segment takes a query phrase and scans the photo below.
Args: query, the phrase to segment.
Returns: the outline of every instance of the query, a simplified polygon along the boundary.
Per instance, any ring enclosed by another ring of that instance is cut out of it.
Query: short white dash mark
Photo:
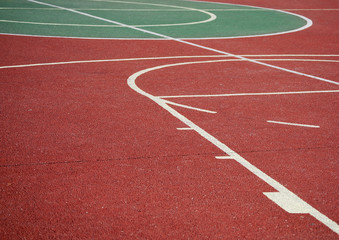
[[[234,157],[228,156],[217,156],[214,158],[219,159],[234,159]]]
[[[194,130],[191,128],[177,128],[177,130],[183,131],[188,130]]]
[[[269,123],[280,124],[294,126],[303,127],[316,128],[320,128],[320,126],[312,125],[304,124],[294,123],[284,122],[276,121],[268,120],[267,122]]]

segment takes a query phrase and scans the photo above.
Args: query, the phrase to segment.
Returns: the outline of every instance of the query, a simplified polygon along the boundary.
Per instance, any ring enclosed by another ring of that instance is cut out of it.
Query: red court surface
[[[263,194],[277,192],[274,188],[233,159],[216,159],[226,154],[195,130],[179,129],[189,127],[156,103],[130,88],[126,81],[136,72],[164,65],[188,62],[193,63],[163,68],[145,73],[136,79],[137,86],[149,94],[180,104],[214,112],[202,112],[169,104],[173,109],[227,146],[336,224],[339,220],[338,175],[339,110],[338,85],[230,57],[222,56],[210,51],[168,40],[88,40],[0,35],[2,57],[0,61],[0,96],[1,100],[0,129],[0,180],[1,202],[0,239],[338,239],[337,233],[308,213],[289,213]],[[303,31],[282,35],[252,38],[207,40],[195,40],[191,42],[277,66],[337,82],[339,78],[338,1],[299,0],[295,1],[219,0],[225,2],[280,9],[285,9],[312,19],[314,25]],[[313,127],[280,124],[276,122],[305,124]],[[88,60],[110,60],[114,61],[89,62]],[[205,96],[217,94],[230,94],[226,96]],[[58,63],[55,65],[41,65],[41,63]]]

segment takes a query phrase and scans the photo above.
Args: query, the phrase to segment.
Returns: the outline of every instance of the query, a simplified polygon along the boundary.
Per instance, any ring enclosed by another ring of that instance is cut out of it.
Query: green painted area
[[[73,9],[107,19],[134,26],[177,38],[220,38],[271,34],[295,30],[304,26],[308,23],[303,18],[290,14],[278,11],[230,4],[224,4],[178,0],[101,0],[40,0],[43,2]],[[87,38],[137,38],[146,39],[159,37],[149,34],[71,12],[50,7],[22,0],[0,0],[0,33],[45,36],[76,37]]]

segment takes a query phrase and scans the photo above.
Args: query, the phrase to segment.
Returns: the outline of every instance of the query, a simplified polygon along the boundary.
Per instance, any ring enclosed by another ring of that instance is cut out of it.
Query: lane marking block
[[[312,211],[312,207],[301,199],[291,196],[285,193],[277,192],[264,192],[263,194],[287,212],[293,214],[308,214]]]

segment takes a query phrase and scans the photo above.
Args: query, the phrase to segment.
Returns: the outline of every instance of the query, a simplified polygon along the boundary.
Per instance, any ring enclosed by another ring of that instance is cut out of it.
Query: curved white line
[[[191,11],[196,11],[205,14],[209,15],[209,18],[205,20],[192,22],[183,23],[163,24],[159,24],[137,25],[132,25],[130,26],[139,27],[155,27],[166,26],[164,27],[171,26],[181,26],[199,24],[210,22],[215,20],[217,17],[216,15],[207,11],[199,9],[185,7],[179,6],[161,4],[145,3],[136,2],[122,1],[104,1],[104,0],[101,2],[114,2],[130,4],[148,5],[157,6],[169,7],[183,9]],[[21,24],[43,25],[58,26],[67,26],[88,27],[102,27],[117,28],[121,28],[124,26],[118,25],[103,25],[81,24],[73,24],[61,23],[39,22],[19,21],[15,20],[1,19],[0,22],[16,23]]]
[[[235,6],[233,5],[240,6],[251,7],[253,8],[269,10],[281,12],[287,14],[296,16],[306,21],[306,25],[297,29],[282,32],[267,34],[262,34],[246,36],[225,37],[220,37],[200,38],[203,39],[231,39],[238,38],[255,37],[268,36],[272,36],[290,33],[301,31],[306,29],[312,26],[313,24],[312,20],[306,17],[299,14],[293,13],[286,11],[277,9],[261,7],[247,5],[241,4],[219,3],[221,2],[208,2],[197,0],[184,0],[182,1],[195,2],[210,3],[219,4],[230,5]],[[196,39],[194,38],[181,38],[184,39],[188,39],[186,40],[192,39]]]
[[[264,34],[250,35],[241,36],[221,37],[212,37],[190,38],[179,38],[177,39],[187,40],[220,39],[233,39],[242,38],[257,37],[272,36],[291,33],[301,31],[306,29],[312,26],[313,24],[312,20],[309,19],[304,16],[297,14],[288,12],[283,10],[279,10],[270,8],[258,7],[240,4],[234,4],[215,2],[207,2],[196,0],[190,2],[198,2],[209,3],[220,4],[240,6],[250,7],[259,9],[263,9],[277,11],[287,14],[296,16],[306,21],[306,24],[302,27],[293,30],[281,32]],[[88,37],[79,37],[57,36],[52,36],[38,35],[24,34],[4,33],[0,33],[0,35],[12,35],[17,36],[40,37],[48,37],[59,38],[82,39],[90,39],[97,40],[101,39],[124,40],[167,40],[169,39],[157,38],[112,38],[106,37],[108,38]],[[210,13],[205,11],[206,14],[213,14],[211,13]],[[205,10],[195,9],[196,10],[204,11]],[[191,1],[189,0],[182,0],[185,1]],[[214,14],[213,15],[216,17]],[[211,20],[212,21],[215,19]]]
[[[224,152],[228,157],[233,159],[244,167],[269,185],[277,191],[277,193],[269,193],[272,194],[279,194],[280,197],[284,199],[288,199],[292,202],[298,206],[302,206],[302,209],[299,208],[300,212],[309,214],[325,225],[333,231],[339,235],[339,227],[337,223],[326,216],[310,205],[277,181],[253,165],[237,153],[213,136],[184,116],[175,110],[166,103],[166,100],[154,96],[144,91],[137,86],[135,82],[138,77],[149,72],[157,70],[168,67],[188,64],[190,63],[181,63],[179,64],[170,64],[148,68],[135,73],[128,78],[127,82],[129,86],[135,91],[140,94],[150,99],[169,112],[173,116],[181,121],[185,124],[190,128],[196,131],[201,136]],[[270,198],[273,202],[277,203],[277,202]],[[268,193],[263,193],[267,196]]]

